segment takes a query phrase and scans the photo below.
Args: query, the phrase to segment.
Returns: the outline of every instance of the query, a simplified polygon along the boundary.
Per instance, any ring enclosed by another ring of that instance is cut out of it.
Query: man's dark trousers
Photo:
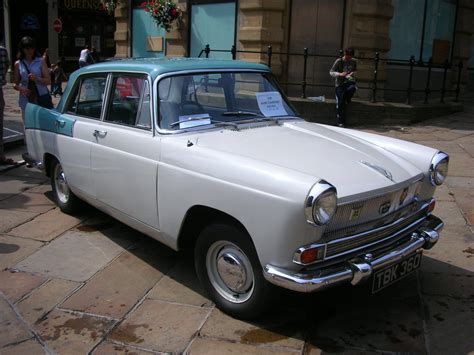
[[[355,82],[346,82],[336,88],[336,110],[337,114],[336,116],[338,125],[345,125],[345,113],[346,103],[350,101],[357,88]]]

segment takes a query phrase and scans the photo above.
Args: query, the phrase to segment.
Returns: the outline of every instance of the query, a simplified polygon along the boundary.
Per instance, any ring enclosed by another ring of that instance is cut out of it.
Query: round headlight
[[[448,171],[449,157],[446,153],[442,152],[438,152],[433,158],[430,167],[430,181],[432,185],[439,185],[443,184],[447,176]]]
[[[323,225],[329,223],[336,211],[337,205],[337,192],[335,187],[323,180],[321,180],[312,187],[306,201],[305,212],[307,221],[312,224]]]

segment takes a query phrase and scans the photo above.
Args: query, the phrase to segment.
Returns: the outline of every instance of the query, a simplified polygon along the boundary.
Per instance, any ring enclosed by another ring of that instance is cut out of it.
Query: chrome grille
[[[325,232],[322,239],[323,242],[329,242],[336,239],[345,237],[372,230],[391,223],[407,216],[418,210],[420,208],[420,204],[418,202],[414,202],[410,204],[401,208],[394,212],[377,219],[368,222],[355,225],[329,232]]]
[[[409,210],[411,205],[413,205],[414,197],[418,186],[421,182],[415,182],[396,191],[391,193],[365,200],[353,202],[348,204],[338,206],[336,213],[332,220],[328,225],[321,241],[326,242],[340,237],[358,233],[372,228],[376,225],[382,225],[390,222],[390,217],[395,212],[401,212]],[[385,213],[381,213],[380,209],[383,204],[389,204],[389,208]],[[408,194],[402,204],[400,204],[400,199],[403,193]],[[359,217],[350,219],[355,211],[359,211]]]
[[[427,206],[424,206],[421,210],[405,218],[402,218],[398,221],[393,222],[389,225],[376,230],[372,233],[364,233],[357,237],[357,235],[332,241],[327,244],[326,253],[326,258],[333,257],[371,244],[383,240],[392,236],[394,240],[403,236],[417,228],[418,224],[422,222],[427,213]],[[403,230],[405,231],[402,233],[397,233]]]

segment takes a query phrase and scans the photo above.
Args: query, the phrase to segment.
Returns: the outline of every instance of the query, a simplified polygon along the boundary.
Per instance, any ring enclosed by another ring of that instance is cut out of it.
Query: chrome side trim
[[[367,280],[374,271],[381,269],[398,261],[422,248],[427,249],[431,248],[438,240],[438,234],[445,224],[438,218],[433,216],[429,216],[423,225],[419,229],[412,233],[410,239],[406,242],[376,256],[369,254],[361,255],[355,258],[347,260],[336,266],[329,268],[312,271],[295,272],[281,268],[268,264],[264,267],[263,273],[266,280],[278,286],[300,292],[311,292],[320,291],[334,285],[350,282],[354,285],[359,284]]]

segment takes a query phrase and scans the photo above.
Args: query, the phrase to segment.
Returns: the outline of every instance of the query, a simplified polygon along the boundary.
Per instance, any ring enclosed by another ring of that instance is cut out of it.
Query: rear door
[[[110,86],[110,93],[103,121],[96,135],[96,144],[92,146],[91,159],[93,177],[97,199],[111,207],[152,227],[158,229],[158,215],[156,199],[157,193],[157,173],[160,144],[159,138],[154,136],[152,128],[150,97],[150,79],[145,75],[120,73],[112,75]]]
[[[103,103],[107,80],[107,74],[102,74],[98,73],[81,77],[71,92],[69,99],[66,105],[66,110],[62,116],[63,120],[56,122],[58,133],[57,137],[58,141],[58,153],[69,184],[74,189],[79,190],[91,197],[95,197],[95,191],[91,173],[91,148],[96,142],[95,132],[100,129],[100,121],[103,109]],[[72,129],[72,137],[62,134],[63,130],[68,128],[67,122],[74,121]]]

